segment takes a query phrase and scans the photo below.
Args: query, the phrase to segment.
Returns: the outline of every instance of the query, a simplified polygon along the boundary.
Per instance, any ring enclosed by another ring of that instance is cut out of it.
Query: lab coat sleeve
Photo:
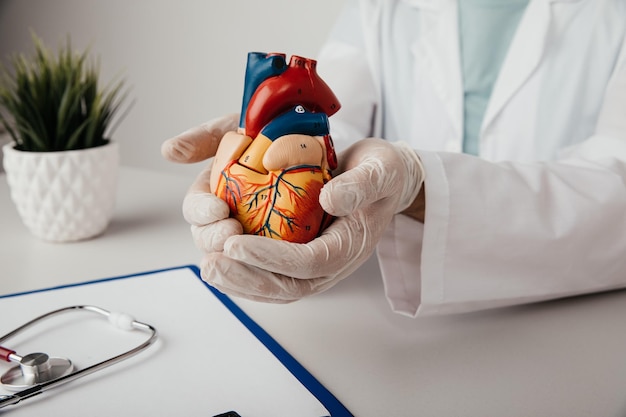
[[[426,171],[426,217],[424,225],[400,216],[394,220],[379,246],[379,255],[388,298],[395,311],[410,316],[471,311],[565,297],[626,287],[626,116],[626,49],[624,47],[608,86],[595,134],[587,140],[569,149],[565,149],[561,158],[553,162],[522,163],[486,161],[469,155],[431,152],[419,152]],[[400,247],[406,241],[412,241],[410,251]],[[396,265],[391,274],[390,261]]]

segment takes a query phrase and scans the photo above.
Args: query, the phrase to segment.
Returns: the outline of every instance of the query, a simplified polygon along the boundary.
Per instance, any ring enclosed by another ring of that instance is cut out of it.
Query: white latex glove
[[[172,162],[183,163],[193,163],[203,161],[215,155],[220,142],[226,132],[237,130],[239,118],[239,114],[232,114],[214,119],[199,126],[190,129],[172,138],[167,140],[162,145],[161,150],[163,157]]]
[[[222,251],[225,240],[232,235],[242,234],[242,226],[238,221],[229,217],[229,208],[226,202],[210,192],[209,180],[211,169],[210,163],[199,175],[190,188],[183,202],[183,216],[190,225],[193,238],[196,246],[205,252]],[[238,114],[232,114],[208,122],[184,132],[179,135],[164,142],[161,149],[163,156],[169,161],[181,163],[193,163],[202,161],[214,156],[221,140],[226,132],[236,130],[239,118]]]
[[[321,236],[306,244],[298,244],[259,236],[231,234],[224,242],[223,252],[207,252],[201,264],[201,275],[205,281],[228,294],[255,300],[280,303],[293,301],[328,289],[357,269],[373,252],[382,234],[394,215],[403,211],[414,201],[423,183],[425,173],[416,152],[403,143],[391,143],[384,140],[371,138],[356,143],[338,156],[339,164],[338,172],[342,172],[323,187],[320,197],[320,202],[325,211],[337,217]],[[200,237],[209,243],[196,241],[200,248],[214,245],[215,238],[207,234]],[[219,204],[213,200],[204,207],[215,213]]]

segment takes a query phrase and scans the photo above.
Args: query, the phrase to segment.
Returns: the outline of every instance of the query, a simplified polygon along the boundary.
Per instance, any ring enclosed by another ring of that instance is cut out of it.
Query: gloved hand
[[[229,131],[237,130],[239,118],[238,114],[235,113],[214,119],[199,126],[190,129],[164,142],[161,148],[162,155],[168,160],[172,162],[185,163],[193,163],[203,161],[215,155],[220,142],[224,134]]]
[[[320,202],[325,211],[337,217],[321,236],[306,244],[300,244],[251,235],[242,235],[221,225],[227,220],[219,220],[209,229],[195,233],[196,244],[207,252],[201,264],[201,274],[203,279],[225,293],[254,300],[279,303],[290,302],[328,289],[357,269],[373,252],[382,234],[394,215],[408,208],[415,199],[422,186],[425,174],[419,158],[411,148],[402,143],[392,143],[379,139],[370,138],[358,142],[339,155],[338,175],[327,183],[321,191]],[[191,194],[194,204],[188,203],[185,217],[193,224],[212,221],[222,215],[222,204],[213,196]],[[222,243],[224,252],[217,251]],[[210,236],[219,232],[219,237]]]
[[[196,246],[205,252],[222,251],[225,240],[232,235],[242,234],[242,226],[238,221],[229,217],[229,208],[226,202],[210,192],[209,180],[211,169],[210,163],[199,175],[190,188],[183,202],[183,215],[187,222],[191,224],[191,231]],[[211,121],[182,133],[164,142],[161,149],[162,155],[169,161],[181,163],[191,163],[203,161],[215,155],[219,144],[225,132],[237,130],[239,114],[232,114]]]

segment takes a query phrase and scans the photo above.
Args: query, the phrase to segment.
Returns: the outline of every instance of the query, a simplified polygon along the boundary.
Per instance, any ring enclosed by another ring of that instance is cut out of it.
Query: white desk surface
[[[238,304],[357,416],[438,416],[600,417],[626,416],[626,292],[622,291],[525,306],[464,315],[414,319],[392,314],[384,297],[376,262],[373,258],[354,274],[326,293],[288,305],[272,305],[236,300]],[[110,226],[102,236],[83,242],[63,244],[48,243],[35,238],[24,228],[10,199],[5,174],[0,174],[0,249],[1,293],[5,294],[197,263],[200,256],[192,243],[188,228],[181,215],[181,201],[191,179],[131,168],[122,168],[117,208]]]

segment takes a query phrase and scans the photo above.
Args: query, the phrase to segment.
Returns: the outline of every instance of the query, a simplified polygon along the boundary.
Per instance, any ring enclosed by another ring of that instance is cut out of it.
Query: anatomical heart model
[[[321,188],[331,177],[331,170],[337,167],[335,151],[329,133],[328,117],[339,110],[340,104],[326,83],[316,73],[316,61],[292,55],[287,65],[285,54],[248,53],[241,117],[238,131],[229,132],[223,137],[214,160],[210,179],[212,191],[229,204],[232,216],[241,222],[245,233],[302,243],[315,239],[330,221],[329,216],[322,210],[318,199]]]

